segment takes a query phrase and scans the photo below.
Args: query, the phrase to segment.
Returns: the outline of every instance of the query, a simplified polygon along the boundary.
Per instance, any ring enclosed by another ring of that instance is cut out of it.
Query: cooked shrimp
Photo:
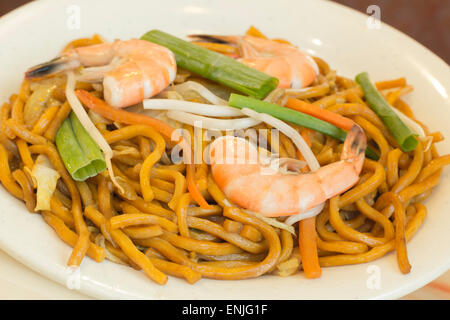
[[[203,35],[194,35],[190,36],[211,41],[225,42],[237,44],[240,50],[242,57],[237,60],[256,69],[269,74],[279,79],[279,87],[284,88],[302,88],[311,84],[319,73],[319,69],[312,57],[292,45],[271,40],[252,36],[225,36]]]
[[[174,54],[168,49],[159,45],[142,40],[133,39],[124,41],[117,41],[70,49],[57,58],[29,69],[26,73],[27,78],[38,77],[80,67],[91,67],[82,70],[79,79],[94,82],[103,80],[104,96],[106,101],[111,105],[117,107],[126,107],[137,103],[158,93],[164,89],[175,79],[177,68]]]
[[[366,139],[365,135],[360,127],[356,125],[349,131],[345,141],[340,161],[329,164],[311,173],[284,173],[272,170],[272,174],[266,174],[271,171],[269,167],[255,160],[257,152],[256,146],[241,138],[228,136],[217,139],[211,144],[210,159],[213,178],[224,193],[231,201],[244,208],[271,217],[292,215],[304,212],[347,190],[357,183],[365,157]]]

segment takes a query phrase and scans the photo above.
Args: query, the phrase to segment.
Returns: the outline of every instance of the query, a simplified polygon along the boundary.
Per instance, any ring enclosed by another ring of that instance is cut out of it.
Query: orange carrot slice
[[[289,108],[312,116],[322,120],[330,123],[346,131],[350,130],[355,123],[350,119],[325,109],[323,109],[318,106],[297,99],[289,98],[285,106]]]

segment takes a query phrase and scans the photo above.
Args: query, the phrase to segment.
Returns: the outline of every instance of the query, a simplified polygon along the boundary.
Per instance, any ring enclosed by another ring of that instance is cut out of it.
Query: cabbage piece
[[[60,177],[59,173],[54,169],[48,158],[44,155],[39,155],[36,160],[32,170],[31,175],[37,187],[37,200],[36,204],[35,211],[42,210],[51,210],[50,205],[50,200],[56,188],[57,181]]]

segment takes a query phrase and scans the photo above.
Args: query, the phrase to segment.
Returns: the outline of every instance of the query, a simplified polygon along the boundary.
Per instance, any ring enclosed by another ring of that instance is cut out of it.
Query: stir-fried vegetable
[[[89,117],[86,111],[83,107],[81,103],[78,99],[75,93],[75,88],[77,79],[73,71],[67,71],[67,81],[65,90],[65,94],[70,106],[80,122],[89,135],[98,146],[103,152],[107,168],[112,182],[119,190],[123,190],[122,186],[118,182],[114,174],[111,160],[113,156],[112,150],[110,146],[106,141],[103,136],[97,128]]]
[[[330,136],[343,142],[346,136],[346,132],[329,123],[298,111],[282,107],[278,105],[262,101],[236,94],[231,94],[229,102],[229,105],[238,108],[249,108],[258,112],[268,114],[282,120],[294,123],[299,125],[322,133]],[[378,159],[378,155],[374,151],[367,147],[366,154],[370,159]]]
[[[242,109],[243,108],[249,108],[258,112],[268,114],[276,118],[303,126],[325,134],[342,141],[345,140],[346,133],[342,130],[331,124],[306,114],[274,104],[262,101],[236,94],[231,94],[229,102],[230,106]]]
[[[273,218],[267,217],[257,212],[249,211],[251,210],[242,209],[242,211],[246,213],[254,216],[262,220],[268,224],[274,227],[285,230],[289,232],[293,235],[295,236],[296,235],[295,228],[291,225],[282,222],[275,218]]]
[[[81,124],[76,115],[72,112],[68,118],[63,122],[56,135],[55,142],[59,153],[68,171],[74,180],[79,181],[83,181],[96,175],[106,169],[106,163],[100,149],[92,139],[88,133]]]
[[[323,120],[336,126],[337,127],[347,131],[351,129],[354,124],[354,122],[350,119],[325,109],[320,108],[320,107],[313,104],[308,103],[304,101],[292,98],[289,98],[285,106],[289,108],[300,112],[305,113],[319,119]]]
[[[128,124],[141,124],[150,126],[167,137],[171,139],[175,129],[166,123],[157,119],[141,114],[134,113],[121,109],[113,108],[104,101],[83,90],[77,90],[76,93],[77,97],[81,100],[84,105],[104,117],[110,120]],[[188,189],[193,199],[204,209],[211,209],[211,207],[204,198],[197,186],[196,182],[194,178],[195,170],[193,163],[188,159],[186,170],[186,176]],[[183,156],[191,158],[190,146],[180,137],[183,149],[184,151]]]
[[[320,204],[304,212],[294,215],[288,217],[285,221],[286,224],[291,225],[292,225],[299,221],[313,217],[317,216],[323,209],[324,208],[324,204]]]
[[[147,99],[143,101],[143,105],[144,109],[163,110],[175,110],[189,112],[196,114],[208,116],[219,117],[229,117],[242,116],[242,113],[238,109],[227,106],[221,105],[213,105],[194,102],[180,100],[170,99]]]
[[[364,92],[365,97],[369,105],[380,118],[386,126],[389,131],[401,147],[402,151],[407,152],[414,150],[416,148],[418,141],[414,132],[409,128],[404,123],[392,109],[392,108],[382,96],[371,82],[367,72],[363,72],[358,74],[355,79],[358,84],[360,84]]]
[[[263,98],[270,92],[278,86],[278,79],[234,60],[226,56],[198,46],[168,34],[159,30],[151,30],[141,37],[141,39],[156,43],[168,48],[174,53],[178,66],[204,77],[259,99]]]
[[[317,248],[317,237],[315,221],[316,217],[312,217],[299,221],[299,245],[300,253],[302,257],[302,267],[306,277],[309,278],[319,278],[321,275],[321,269],[319,264]]]
[[[170,88],[183,95],[189,93],[189,91],[192,91],[196,93],[208,101],[212,104],[217,105],[227,105],[227,101],[222,99],[206,88],[206,87],[199,83],[194,81],[186,81],[186,82],[176,85]]]
[[[415,133],[422,142],[424,146],[424,152],[426,152],[430,147],[433,139],[431,136],[427,136],[423,128],[415,121],[407,116],[396,108],[392,108],[392,109],[403,122]]]
[[[167,111],[167,117],[180,122],[188,124],[192,126],[199,127],[201,126],[203,129],[216,130],[236,130],[245,129],[256,125],[260,123],[260,121],[250,118],[224,119],[218,119],[200,116],[182,111]]]
[[[23,118],[24,122],[28,127],[33,128],[33,127],[47,108],[46,104],[51,96],[52,92],[56,89],[57,85],[49,83],[41,86],[35,91],[32,93],[24,106],[23,113]]]
[[[197,41],[193,41],[192,43],[198,46],[200,46],[213,51],[233,56],[238,56],[238,48],[234,46],[229,45],[220,43],[208,42]]]
[[[315,221],[316,217],[323,209],[325,204],[322,203],[302,213],[288,217],[284,222],[288,224],[293,224],[298,221],[299,233],[298,239],[299,243],[299,250],[303,260],[302,267],[307,278],[316,278],[321,276],[321,269],[318,261],[316,225]],[[302,128],[301,136],[305,136],[305,141],[310,148],[311,146],[311,139],[307,138],[309,129]]]
[[[50,160],[46,156],[41,154],[37,157],[32,170],[31,175],[37,187],[36,200],[36,206],[34,209],[35,211],[42,210],[51,210],[50,201],[51,197],[56,189],[57,181],[60,177],[59,173],[55,170],[51,164]]]

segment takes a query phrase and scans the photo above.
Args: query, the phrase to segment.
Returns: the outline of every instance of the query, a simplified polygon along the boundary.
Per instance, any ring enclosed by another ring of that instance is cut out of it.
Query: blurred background
[[[450,29],[450,0],[329,0],[352,8],[361,12],[367,14],[366,9],[371,5],[378,5],[381,10],[381,21],[390,25],[408,35],[425,46],[439,56],[448,64],[450,64],[450,38],[447,33]],[[0,16],[26,3],[30,2],[30,0],[2,0],[0,3]]]
[[[371,5],[379,6],[381,13],[381,21],[390,25],[408,35],[432,51],[450,65],[450,37],[447,33],[450,29],[450,0],[328,0],[350,7],[367,15],[367,8]],[[435,299],[450,300],[450,270],[435,281],[401,299]],[[49,282],[25,267],[17,263],[0,250],[0,261],[12,267],[21,269],[27,283],[35,283],[37,287],[45,285],[46,288],[53,288],[54,292],[63,292],[59,285]],[[42,292],[35,292],[31,293],[22,287],[3,283],[0,288],[3,286],[6,290],[0,290],[0,299],[32,299],[49,298],[46,296],[42,297]],[[0,16],[1,16],[31,0],[0,0]],[[77,294],[68,295],[64,290],[65,298],[72,298],[76,299],[85,298]]]
[[[450,29],[450,0],[333,0],[333,1],[352,8],[361,12],[367,14],[366,9],[371,5],[378,5],[381,10],[381,21],[390,25],[408,35],[432,51],[444,60],[448,64],[450,64],[450,39],[448,32]]]

